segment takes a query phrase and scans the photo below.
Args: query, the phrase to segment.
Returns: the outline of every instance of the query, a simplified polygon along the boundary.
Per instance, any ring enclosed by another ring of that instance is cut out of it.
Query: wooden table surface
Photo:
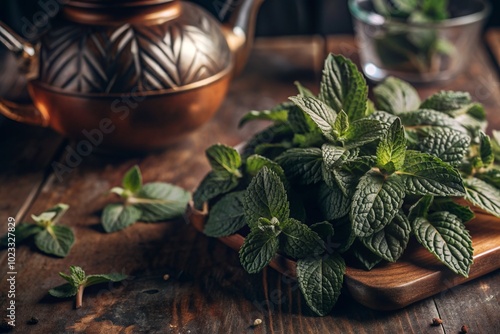
[[[373,311],[353,301],[345,291],[331,315],[320,318],[307,310],[296,283],[285,280],[271,268],[258,275],[249,275],[240,266],[237,254],[219,242],[197,232],[183,220],[150,224],[139,223],[119,233],[105,234],[99,224],[102,208],[114,198],[103,195],[111,187],[119,185],[123,173],[135,164],[139,164],[146,182],[165,180],[193,191],[208,170],[204,149],[217,142],[234,145],[246,139],[266,124],[253,124],[241,130],[236,129],[239,119],[247,110],[268,108],[296,94],[293,81],[297,80],[317,91],[323,60],[327,52],[340,53],[358,60],[356,47],[351,36],[262,39],[258,41],[245,72],[233,82],[226,100],[215,118],[194,134],[166,151],[133,158],[112,158],[96,155],[84,157],[79,165],[61,177],[54,174],[53,163],[66,161],[68,145],[75,145],[49,130],[4,121],[0,126],[0,232],[6,232],[7,217],[15,217],[18,222],[59,202],[72,206],[63,219],[75,232],[76,242],[68,257],[57,259],[40,254],[30,244],[18,246],[16,262],[16,333],[335,333],[458,333],[463,324],[469,325],[470,333],[500,333],[500,270],[397,311],[385,312]],[[490,129],[500,129],[500,96],[498,68],[486,47],[476,50],[467,70],[453,81],[438,85],[418,88],[424,98],[439,89],[467,90],[486,107],[491,124]],[[80,265],[89,273],[123,272],[132,276],[122,284],[93,287],[86,290],[83,308],[75,311],[72,300],[56,300],[48,296],[47,289],[63,283],[57,272],[67,270],[70,265]],[[1,251],[0,312],[7,312],[7,251]],[[500,59],[500,33],[493,31],[487,37],[496,54]],[[441,317],[444,322],[442,326],[430,327],[433,317]],[[257,317],[264,322],[254,329],[251,325]],[[39,318],[38,325],[26,324],[31,317]],[[171,277],[167,282],[161,277],[167,273]]]

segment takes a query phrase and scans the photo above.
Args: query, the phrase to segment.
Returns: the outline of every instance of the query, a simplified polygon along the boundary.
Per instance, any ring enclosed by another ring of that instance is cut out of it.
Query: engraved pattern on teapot
[[[135,89],[139,91],[161,90],[182,87],[208,78],[226,69],[231,62],[231,53],[216,21],[202,10],[190,4],[184,4],[188,9],[180,19],[149,25],[124,24],[119,26],[88,26],[75,23],[69,24],[65,22],[59,27],[55,27],[42,39],[40,75],[39,79],[44,83],[64,90],[83,93],[120,93]]]

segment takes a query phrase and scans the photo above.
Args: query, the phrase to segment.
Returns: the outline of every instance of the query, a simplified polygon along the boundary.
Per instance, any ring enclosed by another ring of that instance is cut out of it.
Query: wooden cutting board
[[[355,300],[368,307],[377,310],[393,310],[402,308],[417,301],[421,300],[488,273],[500,268],[500,219],[483,213],[476,213],[476,218],[465,225],[472,236],[474,252],[474,262],[470,270],[468,279],[454,273],[442,264],[429,252],[417,243],[411,243],[402,258],[395,263],[385,263],[369,271],[347,267],[344,283]],[[289,276],[296,277],[296,262],[277,254],[270,264],[270,266],[280,272]],[[207,214],[206,210],[202,212],[190,208],[188,216],[191,222],[196,229],[202,232]],[[244,237],[239,234],[218,239],[233,249],[238,251],[244,241]]]

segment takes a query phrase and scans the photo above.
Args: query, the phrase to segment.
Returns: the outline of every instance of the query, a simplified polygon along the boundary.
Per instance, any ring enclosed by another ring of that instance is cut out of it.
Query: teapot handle
[[[26,77],[28,80],[36,78],[38,74],[38,52],[37,47],[31,44],[23,39],[2,22],[0,20],[0,43],[4,44],[8,49],[10,51],[16,56],[20,70]],[[9,118],[20,122],[34,125],[47,126],[48,124],[48,116],[39,111],[33,104],[21,104],[2,99],[0,99],[0,113]]]
[[[32,104],[22,104],[9,101],[4,99],[0,99],[0,113],[10,119],[23,123],[45,127],[48,126],[48,117],[41,112]]]

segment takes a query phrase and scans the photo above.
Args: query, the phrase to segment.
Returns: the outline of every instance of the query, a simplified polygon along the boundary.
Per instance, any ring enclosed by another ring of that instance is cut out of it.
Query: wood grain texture
[[[22,126],[11,128],[0,127],[0,142],[2,161],[11,162],[10,173],[2,170],[1,203],[8,203],[1,212],[2,228],[7,217],[37,213],[60,201],[70,204],[71,208],[63,219],[63,223],[72,226],[77,238],[76,244],[66,259],[57,259],[40,254],[30,244],[22,245],[17,249],[17,324],[14,333],[191,333],[287,333],[446,333],[457,333],[463,323],[476,317],[479,321],[476,333],[491,333],[499,312],[498,297],[500,272],[459,287],[468,297],[461,302],[454,289],[436,298],[430,298],[394,312],[373,311],[355,302],[345,291],[331,315],[319,319],[308,311],[295,282],[271,269],[257,275],[249,275],[241,268],[237,254],[217,240],[205,237],[182,220],[151,224],[139,223],[121,232],[105,235],[99,225],[100,212],[106,204],[116,200],[103,194],[111,187],[118,185],[124,172],[138,162],[147,181],[167,181],[193,190],[209,168],[203,153],[208,146],[217,142],[234,145],[246,139],[267,124],[251,124],[238,131],[237,125],[240,118],[247,110],[268,108],[297,93],[292,81],[298,80],[315,92],[319,89],[318,80],[327,45],[336,39],[304,38],[262,40],[257,43],[246,71],[233,82],[226,101],[215,118],[196,133],[165,151],[136,158],[88,156],[60,181],[48,166],[53,159],[53,152],[61,152],[60,143],[47,142],[51,135]],[[46,290],[63,282],[56,272],[67,271],[69,265],[81,265],[89,274],[120,270],[132,276],[122,284],[96,286],[86,291],[83,309],[74,310],[72,300],[56,300],[48,297]],[[6,270],[2,269],[0,277],[0,309],[4,310],[8,300],[6,296]],[[339,36],[337,45],[342,42],[344,53],[355,56],[352,38]],[[442,315],[447,327],[430,327],[431,318]],[[489,112],[500,106],[494,98],[487,106]],[[0,268],[6,268],[5,251],[1,251]],[[264,324],[255,328],[250,326],[256,318],[261,318]],[[39,319],[39,324],[30,326],[26,322],[33,316]],[[36,189],[33,204],[29,196],[30,189]],[[479,67],[487,73],[494,72],[490,67]],[[166,272],[172,277],[167,281],[161,279]],[[66,156],[55,156],[60,161],[65,161]],[[30,173],[15,172],[32,168]],[[22,191],[15,188],[23,183]],[[468,76],[466,80],[478,80]],[[470,84],[463,79],[461,84]]]

